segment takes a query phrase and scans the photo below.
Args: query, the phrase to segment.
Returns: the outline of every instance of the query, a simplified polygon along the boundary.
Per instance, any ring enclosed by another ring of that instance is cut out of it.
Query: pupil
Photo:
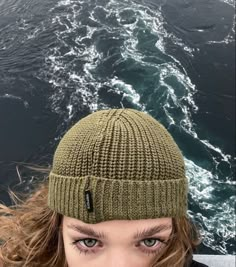
[[[85,244],[89,247],[90,247],[94,246],[95,242],[95,240],[91,239],[87,239],[86,241],[85,239]]]
[[[145,239],[145,244],[148,246],[153,246],[154,245],[156,241],[153,239],[147,239],[146,241]]]

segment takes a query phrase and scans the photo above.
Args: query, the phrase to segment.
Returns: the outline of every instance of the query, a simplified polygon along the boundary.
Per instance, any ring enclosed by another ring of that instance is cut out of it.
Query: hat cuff
[[[110,179],[89,175],[81,177],[73,177],[58,175],[51,172],[49,176],[49,181],[48,204],[49,208],[63,215],[78,219],[86,223],[97,223],[110,220],[130,220],[147,219],[167,217],[177,217],[186,215],[187,209],[187,191],[188,183],[187,178],[167,180],[153,180],[149,181],[145,180],[122,180]],[[93,211],[89,211],[86,206],[88,206],[85,195],[86,188],[91,194],[89,201],[92,201]]]

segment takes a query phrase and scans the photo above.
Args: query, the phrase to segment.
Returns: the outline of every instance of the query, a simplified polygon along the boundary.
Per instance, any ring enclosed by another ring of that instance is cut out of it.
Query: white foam
[[[40,28],[37,28],[33,30],[32,33],[27,35],[27,39],[32,39],[36,37],[39,33],[40,32]]]
[[[117,88],[120,92],[123,92],[123,96],[122,101],[125,97],[127,98],[134,104],[137,106],[141,107],[143,106],[139,103],[140,99],[140,96],[134,89],[132,85],[128,84],[121,80],[120,80],[116,77],[114,77],[110,82],[111,87]]]
[[[21,97],[6,93],[4,95],[0,96],[0,98],[6,98],[18,100],[22,101],[23,99]]]
[[[190,194],[193,200],[195,205],[200,207],[200,209],[206,213],[210,213],[211,215],[207,217],[200,213],[199,212],[195,213],[192,211],[187,212],[197,221],[201,226],[201,231],[204,237],[203,242],[206,246],[210,246],[216,251],[224,254],[228,252],[226,247],[228,239],[230,238],[234,239],[234,221],[235,216],[234,211],[234,207],[233,203],[235,203],[236,197],[233,195],[225,200],[219,201],[212,201],[216,197],[213,195],[214,190],[220,190],[221,194],[225,191],[226,193],[227,189],[221,184],[217,185],[214,181],[218,178],[213,176],[211,172],[204,169],[186,158],[185,159],[186,168],[186,172],[189,182]],[[216,240],[217,240],[216,236],[222,240],[219,244]]]
[[[229,159],[230,161],[232,157],[231,156],[231,155],[224,154],[222,150],[218,147],[216,147],[211,144],[210,144],[208,140],[202,140],[198,139],[209,148],[220,154],[224,161],[229,163]]]
[[[71,5],[73,1],[69,0],[62,0],[58,2],[57,6],[67,6]]]
[[[230,5],[231,6],[235,8],[235,0],[220,0],[220,1]]]
[[[69,104],[67,107],[69,115],[68,113],[69,116],[69,119],[71,119],[72,115],[73,105]]]

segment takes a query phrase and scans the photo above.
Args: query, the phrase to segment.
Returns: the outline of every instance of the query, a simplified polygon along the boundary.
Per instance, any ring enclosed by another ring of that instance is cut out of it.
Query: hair
[[[67,267],[62,234],[62,224],[63,216],[55,211],[51,210],[47,205],[48,187],[48,179],[35,187],[29,196],[23,196],[23,200],[19,198],[20,193],[16,195],[13,191],[9,190],[9,194],[14,204],[8,207],[0,203],[0,267],[2,261],[3,267],[47,267],[51,266],[60,267]],[[173,228],[172,233],[165,247],[161,249],[149,267],[172,266],[184,267],[188,266],[192,259],[192,254],[200,243],[200,236],[196,227],[187,216],[179,218],[173,218]]]

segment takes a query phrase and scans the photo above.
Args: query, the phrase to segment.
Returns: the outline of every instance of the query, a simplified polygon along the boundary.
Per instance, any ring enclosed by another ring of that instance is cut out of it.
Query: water
[[[190,184],[189,205],[189,214],[201,225],[204,237],[203,246],[199,249],[203,253],[212,253],[221,254],[234,253],[235,215],[234,211],[235,195],[235,110],[234,19],[234,1],[204,0],[193,1],[141,0],[137,1],[123,0],[79,0],[45,1],[41,2],[34,0],[0,0],[0,167],[1,201],[9,204],[9,198],[5,192],[6,187],[16,188],[19,183],[15,162],[27,162],[47,165],[51,163],[52,157],[55,147],[66,130],[81,118],[98,109],[118,107],[130,107],[147,112],[163,123],[174,137],[184,154]],[[21,190],[28,192],[34,178],[33,174],[21,169]]]

